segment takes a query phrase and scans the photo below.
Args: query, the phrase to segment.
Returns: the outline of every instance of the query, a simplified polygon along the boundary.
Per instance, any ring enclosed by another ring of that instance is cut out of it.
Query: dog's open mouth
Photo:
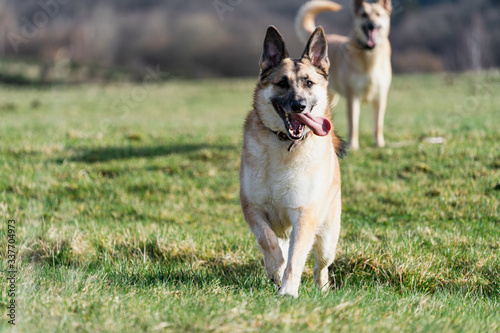
[[[298,140],[302,138],[305,126],[302,122],[300,122],[294,114],[285,113],[285,126],[286,126],[289,138],[293,140]]]
[[[331,122],[327,119],[323,117],[317,117],[313,116],[310,112],[304,113],[287,113],[282,110],[277,104],[273,104],[278,113],[284,121],[287,132],[288,137],[292,140],[298,140],[302,139],[304,135],[304,131],[306,126],[317,136],[324,136],[328,135],[332,127]]]
[[[367,44],[366,44],[369,48],[373,48],[375,47],[377,42],[378,36],[380,29],[380,27],[365,27],[364,29],[367,37]]]

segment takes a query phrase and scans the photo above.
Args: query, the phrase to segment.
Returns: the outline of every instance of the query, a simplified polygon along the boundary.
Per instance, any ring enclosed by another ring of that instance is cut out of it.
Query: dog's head
[[[331,122],[324,117],[328,106],[328,98],[327,94],[329,62],[327,54],[327,43],[323,28],[317,28],[311,36],[300,59],[290,59],[284,40],[276,28],[271,26],[267,29],[260,65],[261,69],[259,82],[255,91],[254,107],[257,111],[264,125],[274,131],[280,131],[286,133],[291,140],[300,140],[310,131],[319,136],[326,136],[331,130]]]
[[[371,4],[366,2],[365,0],[354,0],[353,6],[354,22],[354,33],[359,42],[363,44],[366,48],[371,49],[375,48],[380,42],[388,37],[390,28],[390,16],[392,9],[391,0],[380,0],[376,3]]]

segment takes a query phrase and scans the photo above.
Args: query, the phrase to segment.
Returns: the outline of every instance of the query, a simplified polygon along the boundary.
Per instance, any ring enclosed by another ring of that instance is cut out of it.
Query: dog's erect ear
[[[391,0],[379,0],[378,3],[381,6],[387,11],[390,12],[392,11],[392,4]]]
[[[353,10],[356,15],[362,7],[364,2],[364,0],[354,0],[353,3]]]
[[[328,57],[328,49],[326,37],[324,31],[322,27],[318,27],[313,33],[310,38],[304,51],[302,58],[307,58],[312,62],[314,66],[322,70],[327,75],[330,64]]]
[[[265,72],[269,69],[277,66],[283,59],[288,58],[288,52],[284,41],[282,36],[274,26],[270,26],[267,30],[266,36],[264,41],[263,52],[260,63],[261,73]]]

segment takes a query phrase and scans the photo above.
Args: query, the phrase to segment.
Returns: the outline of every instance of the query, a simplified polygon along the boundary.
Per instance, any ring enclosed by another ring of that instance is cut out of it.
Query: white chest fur
[[[313,136],[301,143],[293,152],[288,152],[285,145],[277,140],[266,147],[260,146],[250,137],[247,142],[251,148],[243,159],[242,180],[244,193],[250,203],[260,208],[269,215],[284,216],[283,210],[312,206],[322,198],[333,180],[334,171],[333,150],[330,137],[319,137]],[[252,159],[252,163],[244,163],[247,159]]]

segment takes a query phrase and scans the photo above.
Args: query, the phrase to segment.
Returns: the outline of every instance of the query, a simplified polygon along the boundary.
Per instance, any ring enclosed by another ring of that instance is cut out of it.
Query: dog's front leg
[[[293,225],[288,256],[288,262],[283,277],[283,282],[278,295],[288,295],[296,297],[298,296],[298,291],[307,256],[313,245],[317,229],[317,222],[311,211],[306,211],[299,209],[290,211],[290,219]]]
[[[281,284],[285,263],[278,239],[276,235],[269,226],[269,222],[261,211],[252,205],[246,203],[246,200],[242,200],[243,204],[242,206],[245,219],[250,228],[256,237],[259,245],[263,253],[266,272],[267,276],[280,287]]]

